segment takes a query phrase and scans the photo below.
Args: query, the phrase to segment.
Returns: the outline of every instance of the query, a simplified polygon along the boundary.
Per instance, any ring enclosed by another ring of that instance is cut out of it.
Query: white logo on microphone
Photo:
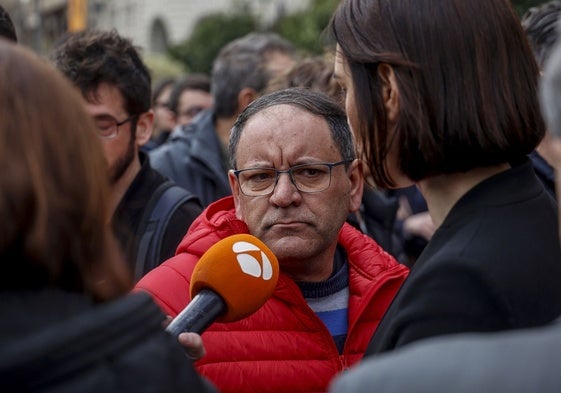
[[[254,277],[261,277],[266,281],[271,279],[273,274],[273,269],[270,261],[264,252],[260,248],[253,244],[245,241],[240,241],[233,244],[232,249],[237,255],[236,258],[243,272]],[[249,251],[259,251],[261,255],[261,263],[252,255],[245,253]]]

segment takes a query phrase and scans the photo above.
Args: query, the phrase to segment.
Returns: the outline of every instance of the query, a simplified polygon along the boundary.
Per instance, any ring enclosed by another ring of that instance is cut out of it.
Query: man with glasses
[[[56,67],[80,89],[85,99],[86,108],[96,125],[103,147],[108,166],[114,212],[113,217],[113,227],[136,277],[140,277],[153,267],[175,254],[175,249],[193,220],[203,210],[198,200],[178,187],[172,187],[172,183],[150,167],[148,157],[138,149],[150,139],[154,116],[151,109],[150,74],[131,42],[121,37],[114,31],[87,31],[66,36],[53,51],[51,58]],[[174,201],[169,204],[164,197]]]
[[[189,74],[184,77],[175,83],[171,91],[169,98],[169,108],[173,114],[176,126],[185,126],[189,124],[197,114],[204,110],[212,107],[213,103],[213,98],[210,91],[210,78],[205,74]]]
[[[210,379],[222,392],[325,392],[329,382],[339,372],[360,360],[370,337],[407,273],[407,269],[379,247],[377,243],[345,222],[348,214],[360,207],[363,188],[361,164],[356,158],[353,140],[345,114],[338,104],[321,93],[300,89],[290,89],[272,93],[255,100],[241,113],[232,129],[229,141],[230,164],[229,181],[233,195],[212,203],[194,223],[178,249],[178,254],[151,272],[138,283],[136,288],[148,291],[168,315],[176,316],[190,300],[188,293],[190,275],[201,254],[220,239],[239,233],[249,233],[261,239],[277,256],[281,271],[277,286],[271,298],[254,314],[238,322],[213,324],[202,336],[207,355],[197,362],[199,372]]]

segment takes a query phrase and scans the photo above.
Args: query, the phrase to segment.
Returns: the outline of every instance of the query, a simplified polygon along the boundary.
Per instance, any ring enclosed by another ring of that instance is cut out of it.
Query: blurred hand
[[[396,213],[396,218],[403,221],[407,219],[408,217],[412,215],[412,210],[409,202],[407,198],[408,197],[401,195],[398,200],[399,201],[399,205],[398,209]]]
[[[429,241],[436,229],[430,216],[428,212],[422,212],[409,216],[404,222],[403,226],[404,230],[410,234],[414,235],[419,236]]]
[[[206,350],[203,343],[202,338],[199,334],[190,332],[182,333],[178,336],[178,341],[183,347],[187,355],[191,360],[196,361],[200,359],[206,355]],[[166,319],[163,321],[162,326],[165,329],[173,319],[171,316],[166,316]]]
[[[552,135],[548,132],[544,137],[539,145],[538,144],[537,150],[542,157],[559,173],[561,172],[561,138],[556,137]]]
[[[184,348],[188,357],[194,361],[198,360],[206,355],[206,350],[203,343],[202,337],[196,333],[188,332],[186,333],[181,333],[178,337],[179,342]]]

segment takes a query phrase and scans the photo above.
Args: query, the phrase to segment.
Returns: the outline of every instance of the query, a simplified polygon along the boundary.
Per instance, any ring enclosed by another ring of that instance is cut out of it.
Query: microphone
[[[247,234],[238,234],[222,239],[216,243],[205,252],[195,266],[191,279],[190,288],[191,301],[172,321],[165,330],[177,337],[181,332],[194,332],[200,334],[215,321],[224,322],[232,322],[245,318],[259,309],[273,293],[278,279],[279,269],[277,258],[263,242],[254,236]]]

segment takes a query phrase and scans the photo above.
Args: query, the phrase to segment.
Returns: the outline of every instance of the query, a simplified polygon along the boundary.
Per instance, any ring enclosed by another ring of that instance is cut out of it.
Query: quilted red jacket
[[[255,313],[241,321],[230,323],[214,323],[202,335],[207,355],[196,364],[199,372],[211,380],[223,393],[312,392],[325,392],[331,379],[337,374],[360,360],[375,329],[398,289],[408,273],[408,269],[382,250],[375,241],[359,232],[346,223],[339,233],[339,243],[346,249],[349,267],[348,337],[341,356],[328,329],[308,306],[297,285],[287,276],[281,273],[275,291],[270,299]],[[189,289],[191,273],[200,256],[212,245],[223,238],[238,233],[247,233],[247,226],[235,217],[233,201],[230,196],[211,204],[193,224],[178,248],[176,255],[149,273],[135,287],[150,293],[167,314],[175,316],[190,302]]]

